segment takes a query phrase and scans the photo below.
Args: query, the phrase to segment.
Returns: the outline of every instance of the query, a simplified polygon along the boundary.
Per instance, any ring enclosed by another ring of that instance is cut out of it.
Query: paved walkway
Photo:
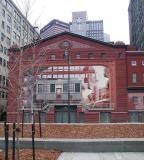
[[[144,160],[144,152],[123,152],[107,153],[83,153],[79,152],[75,153],[71,152],[72,153],[65,152],[63,153],[62,153],[58,159],[59,160]]]

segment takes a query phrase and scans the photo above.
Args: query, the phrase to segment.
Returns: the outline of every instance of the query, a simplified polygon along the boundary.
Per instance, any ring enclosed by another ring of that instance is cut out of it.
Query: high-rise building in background
[[[87,22],[86,24],[87,20],[87,13],[84,11],[80,11],[82,12],[72,12],[72,22],[70,22],[70,31],[77,34],[84,36],[86,36],[87,28]]]
[[[129,16],[129,21],[130,37],[130,43],[135,46],[139,50],[143,50],[144,48],[144,0],[130,0],[129,9],[128,8]]]
[[[103,20],[94,20],[92,21],[88,20],[87,16],[87,12],[85,11],[82,11],[78,12],[73,12],[72,15],[72,22],[70,24],[70,31],[77,34],[89,37],[90,38],[96,39],[102,41],[104,41],[104,33]],[[108,40],[107,42],[111,41],[107,39]]]
[[[12,0],[1,0],[0,3],[0,118],[2,112],[5,111],[6,106],[7,102],[7,97],[8,77],[8,72],[7,63],[9,59],[7,54],[7,50],[14,44],[17,44],[18,46],[22,46],[30,43],[40,35],[35,31],[35,29],[24,16],[14,3]]]
[[[49,37],[50,37],[59,33],[66,31],[66,32],[70,32],[78,34],[84,36],[98,40],[108,42],[110,42],[110,36],[108,39],[108,37],[106,38],[104,34],[103,24],[103,20],[93,21],[89,21],[87,18],[87,12],[85,11],[82,11],[78,12],[72,12],[72,22],[68,23],[63,22],[55,19],[51,21],[45,26],[40,30],[40,35],[42,39]]]
[[[103,24],[103,20],[98,20],[100,21],[88,21],[86,22],[87,26],[86,35],[87,37],[99,40],[104,41],[104,33]]]
[[[61,21],[59,20],[54,19],[54,20],[51,21],[45,26],[40,30],[40,35],[42,39],[53,36],[54,35],[65,31],[69,32],[69,24]]]
[[[110,35],[106,33],[104,33],[104,42],[110,42]]]

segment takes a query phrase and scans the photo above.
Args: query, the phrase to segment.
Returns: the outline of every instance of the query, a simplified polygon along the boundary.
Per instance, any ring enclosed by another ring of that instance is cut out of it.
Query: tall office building
[[[86,35],[87,37],[99,40],[104,41],[104,35],[103,24],[103,20],[99,20],[101,21],[87,21],[87,28]]]
[[[7,94],[8,76],[8,72],[7,63],[9,59],[7,53],[8,48],[14,44],[17,44],[18,46],[22,46],[30,43],[34,41],[33,40],[39,36],[35,29],[24,16],[14,3],[12,0],[0,0],[0,117],[1,119],[1,114],[4,110],[5,112],[7,101]]]
[[[51,21],[45,26],[40,30],[40,36],[42,39],[53,36],[54,35],[65,31],[69,32],[70,28],[69,30],[69,24],[61,21],[59,20],[54,19]]]
[[[83,11],[79,12],[73,12],[72,15],[72,22],[70,24],[70,31],[74,33],[89,37],[90,38],[96,39],[99,40],[104,41],[104,33],[103,24],[103,20],[95,21],[89,21],[87,18],[87,13],[86,11]]]
[[[104,33],[104,42],[110,42],[110,35],[106,33]]]
[[[81,35],[86,36],[87,26],[87,22],[86,24],[87,20],[87,13],[84,11],[80,11],[82,12],[72,12],[72,22],[70,22],[70,31],[77,34]]]
[[[144,48],[144,0],[130,0],[129,9],[128,7],[129,17],[129,21],[130,37],[130,43],[135,46],[139,50],[143,50]]]

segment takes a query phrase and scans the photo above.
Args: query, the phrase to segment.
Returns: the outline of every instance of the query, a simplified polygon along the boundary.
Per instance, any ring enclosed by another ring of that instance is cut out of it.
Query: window
[[[132,60],[131,62],[131,66],[136,66],[137,64],[136,60]]]
[[[38,84],[38,94],[45,92],[44,91],[44,85],[42,84]]]
[[[0,51],[3,52],[3,48],[4,49],[2,44],[0,47]]]
[[[17,20],[20,24],[21,21],[21,18],[17,13]]]
[[[76,59],[80,59],[80,53],[76,53]]]
[[[137,74],[136,73],[132,73],[132,83],[136,83],[137,81]]]
[[[10,26],[7,26],[7,33],[11,34],[10,33]]]
[[[2,28],[5,29],[5,23],[6,22],[2,21]]]
[[[1,33],[1,41],[4,41],[5,37],[4,33]]]
[[[118,53],[118,58],[123,58],[123,53]]]
[[[132,102],[135,104],[139,103],[138,102],[138,97],[137,96],[133,96],[132,98]]]
[[[32,61],[33,59],[33,55],[26,55],[25,58],[27,61]]]
[[[50,60],[55,60],[56,58],[57,57],[53,54],[51,55],[50,56]]]
[[[17,33],[13,32],[13,38],[16,39],[16,34]]]
[[[142,83],[144,83],[144,72],[142,75]]]
[[[107,54],[105,53],[101,53],[101,58],[106,58]]]
[[[2,91],[2,96],[3,100],[5,97],[5,93],[6,92]]]
[[[7,37],[7,42],[6,40],[7,45],[9,45],[10,47],[11,42],[9,37]]]
[[[6,79],[6,87],[8,87],[8,79]]]
[[[23,114],[24,118],[24,123],[30,123],[31,121],[31,113],[29,112],[24,112],[24,116]]]
[[[0,56],[0,65],[2,65],[2,58]]]
[[[7,15],[7,20],[10,24],[11,22],[11,16],[9,15]]]
[[[3,17],[5,17],[5,10],[3,8],[2,13]]]
[[[2,83],[2,75],[0,75],[0,87]]]
[[[142,66],[144,66],[144,60],[142,60]]]
[[[13,9],[12,8],[11,3],[10,5],[7,1],[7,8],[11,13]]]
[[[14,10],[14,15],[15,19],[17,15],[17,11],[15,10]]]
[[[20,37],[21,36],[17,35],[17,40],[20,44]]]
[[[7,49],[8,48],[4,47],[4,54],[7,54]]]
[[[63,85],[63,90],[64,94],[66,92],[68,92],[68,85],[69,84],[65,83]]]
[[[17,29],[17,24],[15,20],[14,23],[14,28]]]
[[[46,119],[46,113],[44,112],[39,112],[40,116],[40,122],[42,123],[46,123],[47,122]]]
[[[5,76],[2,76],[2,85],[5,86],[6,82],[5,84],[6,78]]]
[[[50,91],[51,93],[55,93],[55,84],[50,84]]]
[[[93,59],[94,58],[94,54],[92,53],[88,53],[88,57],[89,59]]]
[[[6,60],[4,58],[3,63],[3,67],[6,67]]]
[[[109,112],[100,112],[100,122],[103,123],[110,123],[111,119],[111,113]]]
[[[130,112],[130,122],[138,122],[138,112]]]
[[[75,92],[80,92],[80,83],[75,83]]]

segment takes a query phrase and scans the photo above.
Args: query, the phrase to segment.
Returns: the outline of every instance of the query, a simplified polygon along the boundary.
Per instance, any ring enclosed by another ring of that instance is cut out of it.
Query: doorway
[[[69,119],[68,114],[68,106],[66,105],[64,106],[55,106],[55,122],[58,123],[68,123],[68,117]],[[70,106],[70,123],[76,123],[77,121],[77,106]]]

